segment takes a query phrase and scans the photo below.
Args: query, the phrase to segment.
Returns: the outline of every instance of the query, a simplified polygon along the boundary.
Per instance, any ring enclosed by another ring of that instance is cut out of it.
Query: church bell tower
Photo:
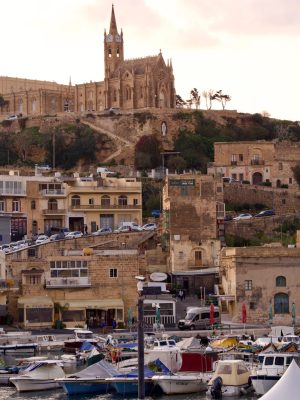
[[[114,10],[114,4],[112,7],[110,25],[109,33],[104,32],[104,51],[105,73],[105,78],[110,78],[113,73],[117,67],[119,63],[124,61],[123,38],[123,34],[122,29],[120,35],[118,32]]]

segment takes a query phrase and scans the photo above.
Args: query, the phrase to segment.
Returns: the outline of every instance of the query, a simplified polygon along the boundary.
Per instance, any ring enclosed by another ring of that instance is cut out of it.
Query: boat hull
[[[258,376],[251,376],[251,379],[254,390],[258,395],[262,395],[268,392],[278,381],[281,377],[281,375],[274,376],[268,375],[262,375]]]
[[[137,380],[133,382],[125,382],[121,381],[117,382],[112,382],[111,385],[119,395],[138,395],[138,382]],[[145,382],[145,395],[149,396],[153,391],[154,390],[154,386],[152,382]]]
[[[17,378],[13,378],[9,381],[11,381],[19,392],[40,391],[54,389],[62,387],[59,383],[52,379],[46,380],[31,379]]]
[[[185,394],[201,392],[206,390],[207,389],[207,385],[202,380],[196,379],[194,381],[188,380],[189,381],[181,380],[169,380],[167,379],[161,380],[157,379],[156,382],[164,393],[169,395],[176,394]]]
[[[106,393],[111,390],[111,386],[110,385],[106,383],[86,382],[64,382],[62,385],[64,390],[68,395],[85,394],[102,394]]]

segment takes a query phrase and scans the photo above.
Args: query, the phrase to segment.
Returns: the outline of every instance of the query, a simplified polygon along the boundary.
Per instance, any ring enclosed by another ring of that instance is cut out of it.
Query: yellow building
[[[43,176],[39,174],[32,176],[21,176],[18,171],[10,171],[8,175],[0,175],[0,213],[11,217],[11,237],[13,241],[22,239],[25,235],[29,237],[41,233],[49,234],[60,228],[66,227],[72,230],[79,230],[90,233],[102,227],[109,227],[113,230],[123,222],[130,221],[142,224],[142,191],[141,182],[134,178],[118,178],[99,175],[95,176],[81,177],[77,173],[70,177],[65,177],[58,173],[54,176]]]

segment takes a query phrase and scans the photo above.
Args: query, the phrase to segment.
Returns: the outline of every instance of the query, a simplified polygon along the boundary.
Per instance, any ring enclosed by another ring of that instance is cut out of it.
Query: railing
[[[175,316],[173,315],[161,315],[160,319],[160,323],[164,325],[170,325],[175,324]],[[152,316],[144,316],[144,322],[147,324],[152,325],[156,323],[156,316],[154,315]]]
[[[87,204],[89,205],[78,205],[72,204],[71,207],[73,209],[141,209],[142,206],[140,205],[99,205],[91,204],[93,205]]]
[[[66,214],[66,209],[45,209],[44,211],[43,209],[43,214],[52,214],[50,215],[57,214]]]
[[[251,161],[251,165],[264,165],[265,163],[265,161],[260,159],[252,159]]]
[[[42,195],[45,196],[64,196],[66,195],[66,191],[63,187],[62,189],[43,189],[41,192]]]
[[[90,277],[71,277],[69,278],[46,278],[46,288],[61,288],[80,287],[90,287],[91,285],[91,281]]]

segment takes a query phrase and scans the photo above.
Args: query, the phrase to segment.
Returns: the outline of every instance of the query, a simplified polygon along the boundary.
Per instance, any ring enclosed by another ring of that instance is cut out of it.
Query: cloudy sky
[[[123,28],[125,47],[125,59],[158,54],[161,48],[165,60],[172,58],[177,93],[187,99],[192,88],[196,87],[199,92],[210,89],[221,90],[233,98],[226,108],[252,113],[267,111],[273,117],[281,119],[300,120],[300,109],[298,97],[300,90],[299,74],[300,70],[300,0],[116,0],[114,3],[118,29]],[[71,75],[73,84],[94,81],[100,81],[104,79],[103,33],[109,26],[112,2],[108,0],[0,0],[1,24],[1,48],[0,75],[54,81],[67,84]],[[200,108],[205,108],[204,100]]]

